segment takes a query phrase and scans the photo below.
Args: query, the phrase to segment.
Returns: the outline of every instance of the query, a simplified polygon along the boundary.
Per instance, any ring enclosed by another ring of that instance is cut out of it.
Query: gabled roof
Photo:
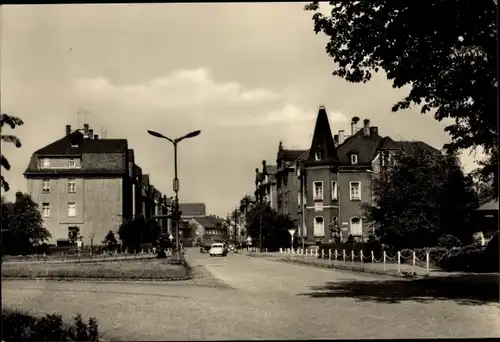
[[[369,136],[364,136],[364,130],[362,129],[357,132],[343,143],[337,147],[338,156],[340,161],[344,164],[350,164],[350,154],[355,152],[358,156],[358,164],[369,164],[375,157],[379,146],[382,139],[378,134],[374,132],[370,132]]]
[[[206,215],[206,208],[204,203],[179,203],[179,207],[182,212],[182,216],[201,216]]]
[[[297,150],[287,149],[283,149],[281,152],[281,158],[286,161],[293,161],[301,157],[307,150]]]
[[[143,174],[142,177],[142,183],[146,185],[149,185],[150,183],[150,181],[149,174]]]
[[[192,218],[195,220],[201,225],[205,228],[209,228],[207,229],[213,228],[217,228],[223,221],[222,219],[212,216],[202,216],[204,217],[200,217]]]
[[[272,175],[276,174],[277,170],[277,166],[275,165],[266,165],[266,172],[268,175]]]
[[[329,122],[326,110],[322,105],[319,109],[316,121],[315,127],[311,144],[310,153],[307,160],[309,162],[314,162],[314,155],[317,151],[322,153],[322,163],[327,162],[333,162],[338,161],[338,157]]]
[[[482,211],[498,211],[499,209],[499,204],[498,200],[492,200],[484,204],[475,210]]]
[[[54,142],[53,142],[38,150],[34,154],[38,156],[56,156],[75,155],[85,153],[122,153],[128,151],[128,144],[126,139],[91,139],[83,138],[83,134],[79,132],[74,132]],[[77,147],[71,147],[77,144]]]
[[[415,154],[419,155],[432,154],[439,154],[440,152],[439,150],[422,141],[397,141],[396,143],[398,144],[403,152],[409,154]]]

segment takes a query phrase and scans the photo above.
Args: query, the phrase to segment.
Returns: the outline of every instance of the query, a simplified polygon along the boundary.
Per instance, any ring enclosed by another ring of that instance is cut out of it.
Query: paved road
[[[280,263],[232,254],[225,258],[212,258],[191,248],[187,256],[195,271],[195,278],[189,281],[172,283],[102,283],[31,281],[2,281],[2,306],[28,309],[36,313],[57,312],[70,316],[79,311],[84,317],[96,316],[106,339],[121,340],[283,339],[345,338],[485,337],[500,336],[500,308],[496,305],[454,300],[422,298],[414,294],[391,294],[356,292],[356,286],[394,280],[388,277]],[[351,287],[332,289],[346,283]]]

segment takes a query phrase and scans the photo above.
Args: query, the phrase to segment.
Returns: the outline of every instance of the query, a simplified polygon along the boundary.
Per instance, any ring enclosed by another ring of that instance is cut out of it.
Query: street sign
[[[171,242],[174,238],[170,233],[169,238]]]
[[[288,229],[288,231],[292,237],[293,237],[296,231],[296,229]]]

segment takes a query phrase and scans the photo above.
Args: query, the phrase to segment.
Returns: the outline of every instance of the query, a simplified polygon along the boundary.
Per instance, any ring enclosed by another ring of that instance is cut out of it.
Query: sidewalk
[[[261,258],[272,261],[303,264],[320,267],[334,268],[362,272],[394,276],[403,276],[411,274],[417,277],[422,277],[427,276],[427,271],[425,267],[409,264],[401,264],[398,271],[398,267],[397,263],[386,263],[385,268],[383,263],[362,262],[357,262],[338,260],[332,260],[317,258],[315,256],[295,255],[282,255],[278,252],[274,253],[262,253],[262,254],[250,252],[246,255],[253,257]],[[428,270],[430,271],[429,276],[438,277],[455,275],[458,273],[444,272],[432,267]]]

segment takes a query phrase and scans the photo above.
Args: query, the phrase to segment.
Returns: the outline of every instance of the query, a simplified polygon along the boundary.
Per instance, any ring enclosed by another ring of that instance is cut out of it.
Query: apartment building
[[[384,170],[393,161],[392,157],[399,151],[406,153],[441,153],[437,149],[421,141],[395,141],[389,137],[380,136],[378,126],[371,126],[369,118],[364,120],[362,126],[358,126],[359,118],[354,117],[351,122],[351,131],[349,135],[343,130],[339,130],[337,135],[332,134],[325,106],[320,106],[317,117],[310,147],[308,150],[295,150],[285,149],[280,141],[277,154],[277,169],[275,177],[277,192],[277,211],[290,217],[295,223],[300,237],[308,244],[315,244],[330,240],[337,234],[344,242],[351,235],[358,240],[365,240],[374,228],[363,222],[363,203],[370,203],[372,199],[372,186],[371,182],[373,175]],[[264,185],[264,173],[257,170],[256,185]],[[266,199],[262,191],[255,191],[260,195],[259,200]]]
[[[269,204],[272,209],[278,211],[278,190],[276,181],[277,167],[276,165],[268,165],[265,159],[262,163],[262,172],[257,167],[256,172],[256,176],[255,183],[256,189],[254,193],[255,197],[258,201],[264,202]]]
[[[128,148],[127,139],[101,139],[98,135],[94,135],[88,124],[84,124],[83,129],[72,130],[70,125],[66,125],[65,136],[34,152],[31,157],[24,175],[27,181],[27,189],[34,200],[39,204],[46,228],[52,233],[51,244],[68,240],[68,233],[77,227],[85,243],[100,244],[109,230],[117,232],[120,224],[136,215],[143,215],[150,220],[157,206],[162,213],[166,208],[164,196],[156,192],[146,175],[142,175],[142,170],[135,162],[134,150]]]

